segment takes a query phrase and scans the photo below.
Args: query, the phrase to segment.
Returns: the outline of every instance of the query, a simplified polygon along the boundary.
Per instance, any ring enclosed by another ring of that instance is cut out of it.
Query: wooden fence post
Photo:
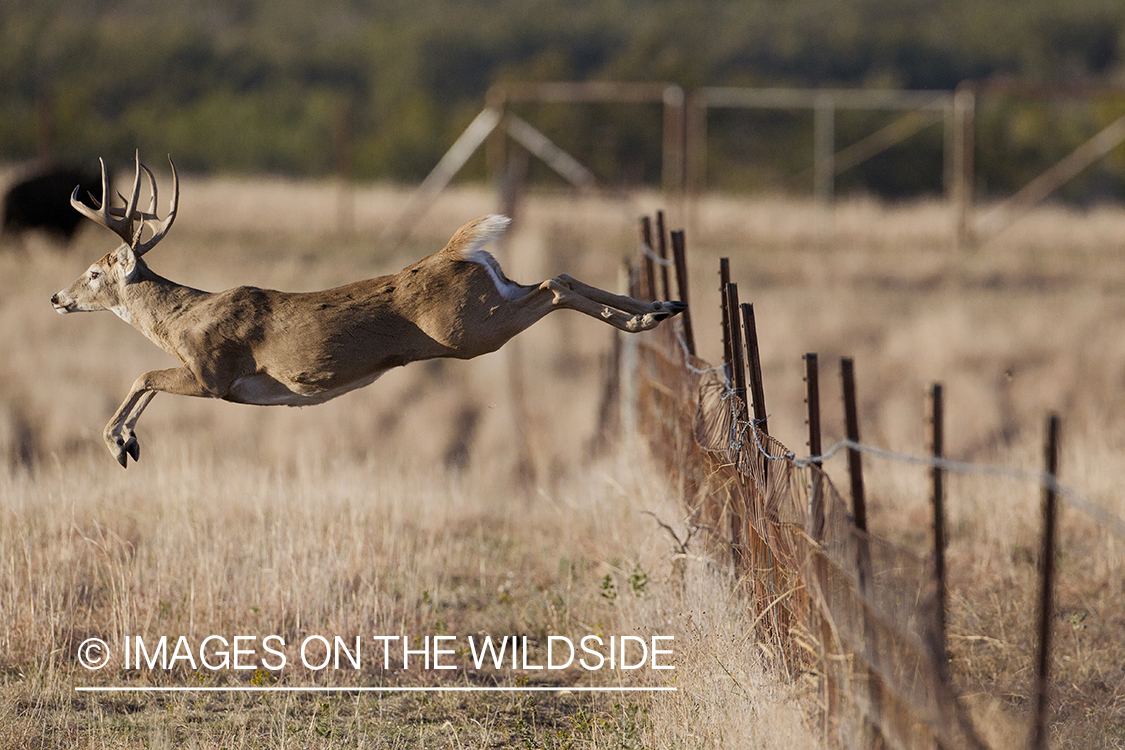
[[[954,179],[952,189],[956,221],[955,234],[958,249],[967,249],[973,244],[973,211],[975,124],[976,94],[974,84],[964,81],[958,86],[954,95],[953,110],[954,123],[953,144]]]
[[[514,471],[517,482],[525,494],[525,502],[529,503],[532,496],[531,490],[539,481],[533,436],[528,433],[528,427],[532,422],[526,384],[522,342],[511,342],[519,345],[505,348],[505,356],[513,423],[512,427],[516,445],[516,464]],[[525,194],[528,163],[526,159],[512,158],[505,163],[505,174],[500,183],[500,201],[503,208],[503,214],[517,221]],[[507,240],[502,237],[499,244],[505,253],[500,256],[509,262],[513,259],[507,253]]]
[[[1035,724],[1032,748],[1036,750],[1045,750],[1047,746],[1048,700],[1049,684],[1049,663],[1055,568],[1055,551],[1057,512],[1057,498],[1056,481],[1058,470],[1059,416],[1052,414],[1048,420],[1045,454],[1046,469],[1043,492],[1043,522],[1042,547],[1040,557],[1040,584],[1037,661],[1035,700]]]
[[[834,200],[835,166],[835,116],[836,102],[833,94],[825,91],[818,94],[814,108],[814,195],[817,201],[829,207]]]

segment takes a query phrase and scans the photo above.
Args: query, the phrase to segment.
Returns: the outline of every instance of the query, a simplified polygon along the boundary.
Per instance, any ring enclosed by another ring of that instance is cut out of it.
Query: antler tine
[[[127,243],[131,243],[133,239],[133,228],[132,219],[127,212],[118,217],[118,210],[109,208],[112,198],[110,194],[108,174],[104,159],[99,158],[102,178],[102,197],[97,209],[92,209],[78,199],[79,187],[76,187],[71,196],[71,205],[81,214],[112,231],[120,237]],[[139,190],[139,185],[135,185],[133,207]],[[137,177],[139,183],[139,171]]]
[[[150,186],[151,194],[149,209],[149,213],[155,216],[157,208],[157,185],[153,173],[148,167],[141,163],[141,167],[147,175]]]
[[[109,178],[107,169],[103,158],[99,157],[102,187],[102,198],[98,207],[99,208],[104,208],[108,203],[112,201],[112,196],[109,195]]]
[[[132,191],[122,215],[124,220],[131,231],[131,236],[125,240],[131,246],[135,245],[142,226],[138,226],[134,231],[133,227],[134,215],[139,197],[140,192],[141,170],[141,164],[139,161],[139,148],[135,153],[135,173]]]
[[[146,213],[136,212],[135,216],[141,219],[143,227],[144,220],[158,222],[154,228],[153,236],[143,243],[134,243],[133,247],[135,255],[139,257],[150,250],[166,235],[175,220],[178,208],[179,189],[178,176],[174,163],[169,155],[169,162],[172,173],[172,195],[169,206],[169,212],[163,220],[159,220],[156,213],[157,205],[157,191],[155,179],[151,171],[147,167],[141,166],[148,175],[152,191],[152,196],[150,204],[150,212]]]

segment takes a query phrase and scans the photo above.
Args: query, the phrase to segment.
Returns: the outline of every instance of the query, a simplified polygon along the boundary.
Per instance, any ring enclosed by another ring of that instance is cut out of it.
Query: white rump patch
[[[513,300],[519,298],[523,291],[523,287],[505,277],[496,259],[486,251],[478,249],[465,255],[465,259],[483,266],[491,278],[501,296],[507,300]]]

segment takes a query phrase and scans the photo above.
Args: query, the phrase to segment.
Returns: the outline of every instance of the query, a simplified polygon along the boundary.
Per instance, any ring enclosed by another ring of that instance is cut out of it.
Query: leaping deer
[[[141,257],[164,238],[175,220],[179,195],[178,176],[170,158],[173,185],[169,211],[163,220],[158,217],[156,179],[138,159],[131,194],[123,207],[114,207],[103,160],[101,201],[92,209],[79,201],[77,187],[70,200],[76,211],[115,232],[124,242],[88,268],[75,282],[50,298],[57,313],[110,310],[184,364],[180,367],[148,372],[139,377],[102,433],[110,451],[123,467],[140,453],[134,426],[156,392],[221,399],[246,404],[303,406],[321,403],[371,383],[388,370],[411,362],[441,357],[467,359],[491,352],[556,309],[574,309],[629,333],[647,330],[687,308],[682,302],[643,302],[597,289],[563,274],[533,286],[508,280],[495,258],[481,248],[507,229],[509,218],[489,215],[467,223],[454,234],[444,249],[394,274],[317,292],[293,293],[243,286],[219,293],[209,293],[172,282],[151,271]],[[152,191],[149,211],[137,210],[143,170]],[[146,225],[153,229],[150,238],[140,241]]]

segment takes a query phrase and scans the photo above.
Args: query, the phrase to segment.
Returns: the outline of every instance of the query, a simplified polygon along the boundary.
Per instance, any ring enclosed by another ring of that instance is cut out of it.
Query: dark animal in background
[[[70,205],[70,198],[76,187],[83,202],[94,207],[88,194],[101,194],[102,185],[100,172],[95,168],[91,170],[71,165],[55,165],[42,168],[11,186],[4,197],[3,210],[3,235],[18,236],[29,230],[40,230],[62,243],[69,243],[73,238],[83,217]],[[113,195],[111,186],[108,195]]]

